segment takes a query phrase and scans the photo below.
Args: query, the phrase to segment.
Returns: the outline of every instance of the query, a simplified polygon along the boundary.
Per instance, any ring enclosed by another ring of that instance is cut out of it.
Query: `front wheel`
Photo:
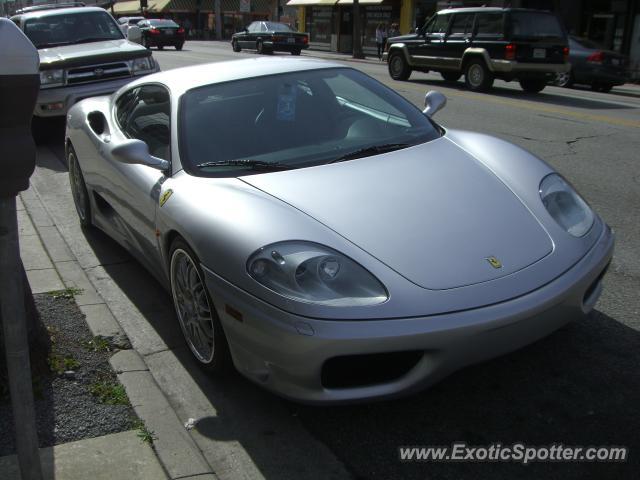
[[[170,278],[171,290],[175,309],[185,340],[193,355],[202,367],[212,372],[221,373],[227,370],[231,364],[229,350],[226,338],[204,281],[204,275],[200,267],[200,262],[194,253],[181,238],[177,238],[171,246],[170,261]]]
[[[395,80],[406,80],[411,76],[412,70],[401,53],[393,53],[389,59],[388,68],[389,73],[391,77]]]
[[[240,52],[241,50],[241,48],[237,40],[235,39],[233,39],[231,43],[232,49],[235,52]]]
[[[493,84],[494,78],[493,74],[488,69],[483,59],[472,59],[467,64],[465,70],[465,82],[468,88],[473,91],[482,92],[489,90]]]
[[[592,90],[595,91],[604,93],[608,93],[613,87],[613,85],[612,84],[604,83],[593,83],[591,86]]]
[[[145,36],[143,36],[142,39],[142,46],[148,49],[150,49],[150,47],[149,42]]]
[[[291,51],[292,56],[293,55],[296,55],[297,56],[301,54],[301,50],[299,49],[295,49]]]
[[[81,169],[78,162],[76,154],[72,146],[69,144],[67,151],[67,163],[69,171],[69,178],[71,191],[75,206],[81,226],[85,228],[91,227],[91,207],[88,193]]]
[[[163,50],[164,46],[163,45],[159,45],[157,46],[158,50]]]
[[[262,40],[258,40],[256,44],[256,49],[259,55],[260,54],[264,54],[266,53]]]
[[[545,88],[547,83],[545,79],[523,79],[519,81],[522,89],[526,92],[531,93],[538,93]]]
[[[177,51],[181,51],[183,47],[183,44],[177,44],[176,43],[175,48]]]

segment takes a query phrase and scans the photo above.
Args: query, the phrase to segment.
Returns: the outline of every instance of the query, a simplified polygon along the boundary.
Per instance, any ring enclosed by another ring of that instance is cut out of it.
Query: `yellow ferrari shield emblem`
[[[160,207],[162,207],[171,196],[173,193],[174,192],[170,189],[168,189],[161,195],[159,201]]]
[[[493,256],[490,256],[486,258],[486,259],[493,268],[498,269],[502,268],[502,263],[497,258]]]

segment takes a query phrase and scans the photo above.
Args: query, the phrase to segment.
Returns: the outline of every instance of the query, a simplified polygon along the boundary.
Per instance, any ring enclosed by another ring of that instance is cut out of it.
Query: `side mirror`
[[[120,162],[128,164],[137,164],[144,165],[163,171],[168,169],[170,165],[169,162],[163,159],[150,155],[147,144],[141,140],[135,139],[130,139],[120,143],[111,149],[111,153]]]
[[[129,26],[129,27],[126,34],[129,41],[136,43],[141,43],[142,37],[142,32],[140,28],[140,27],[133,25],[135,26]]]
[[[417,27],[416,27],[414,31],[415,34],[420,34],[421,29]]]
[[[437,91],[433,90],[428,92],[425,96],[425,109],[423,110],[423,114],[429,117],[433,117],[437,112],[445,107],[447,101],[445,96],[441,93]]]

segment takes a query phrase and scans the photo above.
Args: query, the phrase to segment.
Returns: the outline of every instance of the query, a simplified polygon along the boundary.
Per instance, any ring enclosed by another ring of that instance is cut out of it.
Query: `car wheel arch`
[[[483,60],[488,70],[492,72],[494,71],[493,67],[491,63],[491,59],[486,49],[482,48],[478,48],[470,47],[465,50],[462,57],[461,62],[461,71],[464,72],[467,64],[471,61],[479,58]]]

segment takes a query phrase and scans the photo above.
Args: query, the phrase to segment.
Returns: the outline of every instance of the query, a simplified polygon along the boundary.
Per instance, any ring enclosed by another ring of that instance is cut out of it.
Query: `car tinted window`
[[[473,24],[474,14],[456,14],[453,19],[450,34],[461,34],[470,33]]]
[[[498,13],[492,14],[483,14],[481,13],[477,15],[476,23],[477,27],[476,33],[479,35],[503,35],[503,18],[502,14]]]
[[[122,39],[123,35],[117,23],[107,12],[90,11],[50,15],[29,19],[25,22],[24,32],[38,49],[55,46],[105,40]]]
[[[157,85],[147,85],[134,90],[128,98],[123,98],[126,94],[119,98],[116,106],[118,120],[123,132],[127,137],[142,140],[148,145],[150,154],[168,161],[170,156],[170,108],[169,93],[164,87]],[[119,107],[122,100],[122,109]]]
[[[555,15],[549,13],[539,12],[511,12],[510,17],[510,23],[511,35],[515,37],[533,37],[542,38],[551,37],[553,38],[564,37],[564,32],[558,19]]]
[[[247,30],[250,32],[256,32],[260,31],[260,22],[255,22],[251,24],[250,24]]]
[[[172,20],[158,19],[153,19],[155,20],[150,20],[149,22],[152,26],[165,27],[178,27],[178,24],[176,23]]]
[[[450,19],[450,15],[437,15],[430,28],[429,33],[438,34],[442,34],[446,33],[448,25]]]
[[[293,169],[330,162],[347,153],[367,147],[392,143],[415,144],[424,143],[440,136],[434,125],[417,108],[393,91],[359,71],[347,68],[332,68],[256,77],[206,86],[191,90],[182,96],[179,115],[180,147],[182,164],[188,173],[201,176],[237,175],[249,172],[237,166],[196,167],[205,162],[226,162],[244,160],[284,164]]]
[[[267,22],[266,24],[268,29],[274,31],[292,31],[292,30],[288,25],[281,23],[271,22]]]

